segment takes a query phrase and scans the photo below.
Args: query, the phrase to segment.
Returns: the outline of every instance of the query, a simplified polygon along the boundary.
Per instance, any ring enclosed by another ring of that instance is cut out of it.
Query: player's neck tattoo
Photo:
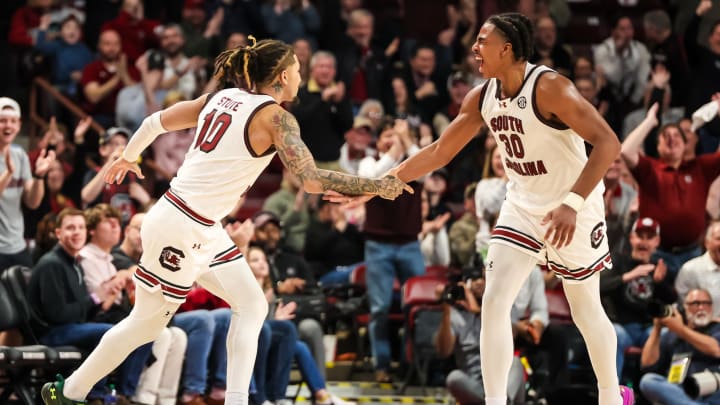
[[[276,93],[278,93],[282,92],[282,85],[279,80],[278,80],[271,85],[273,89]]]

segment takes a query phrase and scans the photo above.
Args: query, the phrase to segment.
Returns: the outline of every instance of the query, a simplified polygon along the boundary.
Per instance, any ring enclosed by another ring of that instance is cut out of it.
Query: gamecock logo
[[[168,246],[163,249],[159,258],[159,261],[162,267],[168,270],[175,272],[181,269],[181,261],[186,255],[180,250],[174,247]]]

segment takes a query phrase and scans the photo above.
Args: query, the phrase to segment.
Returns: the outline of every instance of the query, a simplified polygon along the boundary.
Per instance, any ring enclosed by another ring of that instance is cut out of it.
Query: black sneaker
[[[59,373],[56,376],[57,381],[44,384],[41,390],[41,396],[45,405],[86,405],[85,401],[77,401],[66,398],[63,394],[64,378]]]

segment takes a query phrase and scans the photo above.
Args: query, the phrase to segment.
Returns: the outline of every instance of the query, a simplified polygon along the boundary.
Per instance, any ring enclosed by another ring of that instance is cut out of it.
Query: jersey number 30
[[[193,148],[198,148],[202,151],[208,153],[215,149],[218,143],[229,127],[232,120],[232,116],[225,112],[215,116],[217,111],[214,109],[203,117],[203,124]]]

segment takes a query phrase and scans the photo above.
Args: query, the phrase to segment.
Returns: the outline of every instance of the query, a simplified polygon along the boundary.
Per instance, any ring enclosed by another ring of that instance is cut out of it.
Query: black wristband
[[[46,176],[47,175],[39,176],[35,173],[32,173],[32,177],[35,179],[41,180],[45,180]]]

